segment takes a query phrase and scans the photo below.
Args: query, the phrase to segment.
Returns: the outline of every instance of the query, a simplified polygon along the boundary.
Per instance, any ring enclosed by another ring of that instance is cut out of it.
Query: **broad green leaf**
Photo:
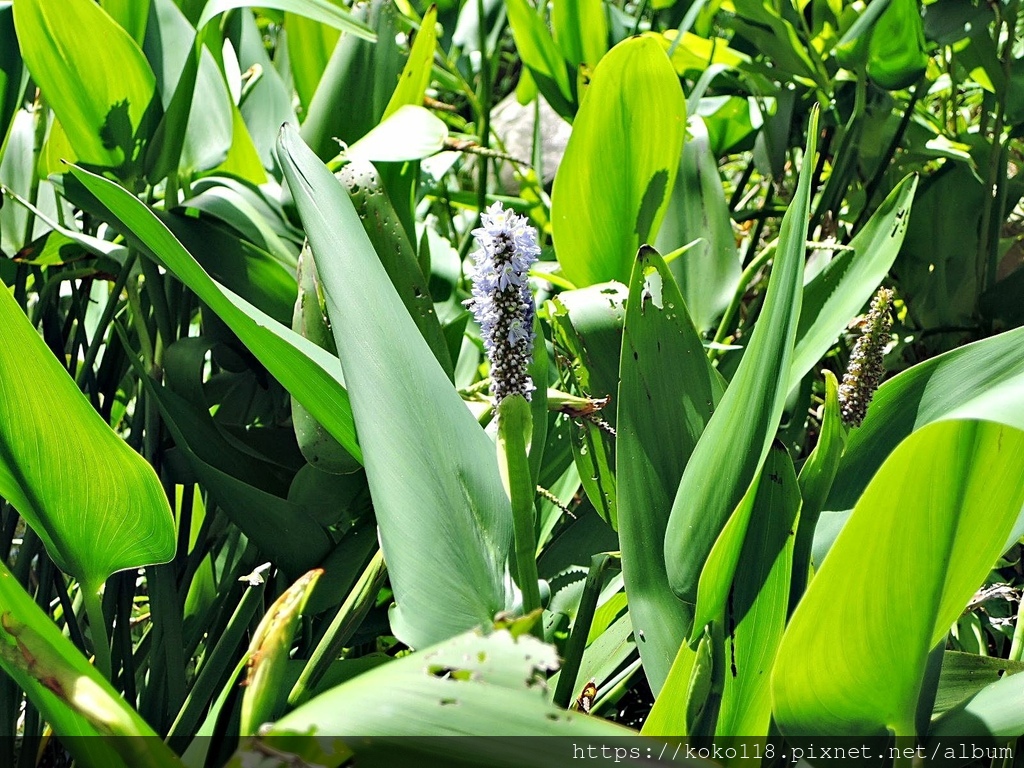
[[[721,382],[712,372],[706,354],[668,267],[654,249],[643,247],[637,255],[627,303],[619,372],[616,445],[618,533],[630,614],[647,678],[656,697],[662,688],[677,650],[686,639],[692,620],[692,608],[675,597],[669,586],[664,557],[664,535],[676,489],[695,445],[722,394]]]
[[[159,114],[159,104],[155,100],[155,78],[137,43],[92,0],[68,0],[56,5],[45,0],[19,0],[14,6],[14,18],[22,53],[29,70],[61,123],[79,160],[91,165],[118,169],[129,176],[133,174],[132,164],[149,138]]]
[[[137,2],[137,0],[101,0],[101,6],[137,43],[141,45],[146,32],[147,24],[150,8],[150,4],[146,2]]]
[[[819,564],[860,495],[883,462],[907,436],[933,422],[946,419],[975,419],[995,421],[1024,430],[1024,402],[1019,395],[1024,383],[1024,362],[1019,353],[1024,337],[1024,329],[1016,329],[951,351],[914,366],[882,385],[875,394],[864,422],[851,433],[838,473],[825,505],[814,543],[814,561]]]
[[[888,730],[899,736],[914,736],[915,713],[929,652],[944,636],[997,559],[1024,502],[1024,431],[996,423],[961,419],[934,423],[910,435],[887,459],[859,499],[850,518],[792,616],[777,657],[772,679],[775,719],[784,733],[810,735],[882,735]]]
[[[429,283],[417,262],[415,250],[398,218],[389,196],[374,165],[365,161],[347,163],[336,175],[347,191],[373,249],[377,254],[402,302],[423,338],[449,378],[453,375],[452,361],[428,287]]]
[[[675,594],[687,602],[696,603],[698,584],[704,564],[728,520],[762,466],[777,430],[788,391],[784,380],[790,364],[800,310],[804,246],[809,213],[810,183],[816,157],[817,117],[813,112],[798,187],[784,218],[764,304],[737,371],[688,462],[676,494],[666,533],[665,555],[669,580]],[[742,526],[731,540],[732,548],[742,546]],[[707,595],[713,604],[721,600],[722,594]]]
[[[684,642],[680,644],[660,692],[642,727],[641,735],[654,737],[667,736],[688,736],[688,703],[691,698],[691,682],[699,668],[709,660],[705,658],[698,658],[698,653]]]
[[[405,105],[422,106],[425,94],[432,78],[432,66],[437,45],[437,5],[431,5],[421,22],[416,34],[398,84],[394,91],[382,116],[382,121],[388,118]]]
[[[774,659],[785,628],[790,586],[795,524],[801,500],[793,463],[784,447],[775,442],[763,467],[751,517],[724,610],[725,652],[728,659],[716,733],[723,736],[768,734],[771,715],[771,703],[769,681]]]
[[[175,555],[174,523],[162,486],[151,466],[105,423],[37,333],[7,289],[0,292],[0,324],[4,329],[4,342],[0,347],[0,495],[9,500],[37,533],[57,566],[83,583],[83,588],[95,593],[113,572],[167,561]]]
[[[351,408],[338,359],[296,334],[241,298],[216,283],[203,269],[151,210],[125,190],[114,183],[74,166],[70,172],[122,223],[124,234],[137,239],[221,318],[285,388],[299,399],[316,419],[358,460],[362,455],[356,440]]]
[[[771,60],[772,67],[786,74],[815,80],[824,77],[817,69],[818,53],[805,43],[791,22],[781,16],[775,4],[764,0],[734,0],[736,15],[731,24],[738,34],[753,43],[756,51]]]
[[[932,755],[941,746],[943,740],[961,739],[965,736],[1016,738],[1024,731],[1024,674],[1008,674],[984,687],[967,700],[947,711],[933,721],[928,731],[927,754]],[[940,756],[948,758],[948,753],[941,751]],[[960,750],[954,750],[957,758]],[[957,762],[969,762],[961,759]]]
[[[0,562],[0,604],[4,609],[0,617],[0,666],[29,697],[32,702],[78,762],[85,766],[138,766],[145,768],[181,768],[181,763],[138,714],[86,659],[41,610],[4,564]]]
[[[415,326],[372,247],[346,191],[288,125],[278,140],[285,173],[313,250],[353,406],[384,553],[397,605],[391,616],[394,634],[413,647],[421,647],[491,621],[496,613],[510,607],[507,563],[512,537],[511,507],[500,482],[494,445],[466,407]]]
[[[448,130],[445,123],[421,106],[403,105],[345,150],[345,157],[352,161],[361,162],[373,161],[394,162],[422,159],[440,151],[448,137]]]
[[[593,69],[606,52],[608,43],[608,27],[606,11],[602,0],[557,0],[553,3],[551,20],[554,40],[561,52],[563,58],[576,70],[583,64]]]
[[[849,244],[850,250],[842,250],[804,289],[796,346],[789,376],[789,386],[794,389],[835,342],[841,332],[870,299],[896,259],[905,235],[918,178],[908,174],[887,197]]]
[[[377,39],[372,30],[346,10],[333,4],[330,0],[261,0],[257,3],[250,0],[208,0],[195,27],[201,30],[216,16],[232,9],[249,7],[257,5],[263,8],[271,8],[300,15],[369,41]]]
[[[956,651],[944,651],[939,684],[934,703],[934,713],[940,714],[966,703],[988,685],[996,682],[1002,677],[1024,672],[1024,662],[989,656],[983,656]]]
[[[653,241],[667,209],[678,168],[685,134],[685,104],[679,81],[659,44],[648,38],[631,38],[614,47],[596,67],[553,184],[551,216],[555,249],[565,277],[580,288],[608,280],[628,281],[638,246]],[[609,151],[615,152],[615,162],[609,162]]]
[[[301,129],[301,137],[324,160],[334,157],[340,149],[338,140],[350,146],[379,124],[402,72],[401,54],[395,39],[400,30],[395,4],[386,0],[373,0],[365,5],[357,6],[353,14],[374,30],[377,42],[355,35],[344,35],[337,44],[308,107]]]
[[[411,739],[401,745],[380,736],[589,736],[607,738],[636,736],[636,732],[604,720],[556,708],[547,701],[545,686],[539,684],[558,663],[556,650],[525,634],[516,638],[504,629],[485,637],[473,632],[369,670],[315,698],[277,721],[261,739],[267,745],[295,753],[311,763],[338,765],[337,755],[346,749],[355,752],[357,762],[375,763],[401,748],[401,762],[412,765],[433,764],[438,758],[426,739]],[[527,742],[517,743],[515,750],[495,749],[485,739],[452,740],[445,745],[445,759],[466,766],[564,766],[565,758],[541,738],[533,749]],[[320,740],[310,734],[329,734],[337,739]]]
[[[540,91],[556,111],[564,118],[571,119],[574,99],[565,62],[542,17],[528,0],[505,0],[506,11],[518,54]]]
[[[672,49],[671,60],[674,68],[680,76],[697,71],[703,73],[710,65],[721,65],[733,69],[749,63],[749,56],[729,47],[728,42],[721,38],[706,39],[690,32],[683,32],[682,39],[678,45],[674,45],[679,33],[673,29],[660,34],[653,32],[644,32],[643,35],[655,38],[666,52]]]
[[[880,87],[890,90],[897,90],[911,86],[924,73],[929,59],[925,49],[924,31],[918,0],[892,0],[872,28],[868,47],[867,74]]]
[[[691,117],[688,123],[688,138],[682,154],[666,217],[655,241],[664,253],[701,237],[700,242],[672,262],[670,266],[693,322],[699,332],[709,331],[726,308],[735,292],[740,278],[741,267],[729,211],[715,157],[711,152],[707,128],[701,117]]]
[[[307,109],[322,75],[341,34],[337,28],[304,16],[286,11],[284,27],[287,34],[287,50],[294,86],[303,110]]]

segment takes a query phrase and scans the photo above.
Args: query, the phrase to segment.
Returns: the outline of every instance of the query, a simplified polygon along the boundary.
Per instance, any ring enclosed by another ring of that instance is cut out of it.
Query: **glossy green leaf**
[[[596,67],[553,184],[551,216],[556,253],[566,278],[579,287],[611,280],[628,281],[638,246],[654,240],[667,209],[678,168],[685,132],[685,104],[679,81],[659,43],[647,38],[631,38],[614,47]],[[607,162],[608,152],[614,146],[616,162]]]
[[[509,23],[520,58],[541,92],[555,110],[564,118],[571,119],[573,97],[565,62],[548,29],[545,21],[528,0],[504,0]]]
[[[679,600],[671,591],[666,572],[663,541],[673,499],[689,457],[723,392],[719,379],[715,376],[669,268],[654,250],[644,246],[637,255],[627,301],[619,376],[616,449],[618,529],[623,571],[629,602],[629,611],[647,678],[656,697],[662,688],[677,650],[686,639],[692,620],[692,608]]]
[[[0,604],[4,609],[0,617],[0,666],[28,696],[79,763],[85,766],[139,766],[143,768],[181,768],[180,762],[138,714],[84,657],[33,601],[4,564],[0,562]]]
[[[733,579],[724,608],[725,653],[728,659],[716,733],[723,736],[768,734],[771,715],[770,676],[776,653],[785,630],[794,540],[794,527],[801,502],[800,492],[792,461],[782,445],[775,442],[763,467],[743,545]]]
[[[328,62],[341,34],[337,28],[292,12],[286,12],[284,25],[287,35],[287,51],[295,90],[303,110],[307,110]]]
[[[329,0],[259,0],[259,7],[276,9],[300,15],[323,23],[371,42],[376,39],[372,30],[346,10],[335,5]],[[216,16],[232,9],[250,7],[257,4],[249,0],[208,0],[196,25],[197,29],[201,29]]]
[[[934,754],[936,749],[941,748],[943,740],[961,739],[965,736],[985,736],[1009,738],[1019,737],[1024,730],[1024,674],[1008,674],[986,686],[965,701],[936,718],[928,730],[927,754]]]
[[[405,105],[422,106],[426,90],[431,83],[433,61],[437,44],[437,5],[431,5],[421,22],[416,34],[398,84],[393,92],[382,117],[384,121]]]
[[[358,762],[375,763],[384,758],[418,765],[438,759],[427,739],[409,739],[401,744],[385,739],[357,737],[411,736],[589,736],[606,738],[636,736],[636,732],[605,720],[559,709],[547,702],[544,686],[537,683],[559,663],[554,649],[525,634],[515,638],[505,629],[485,637],[471,633],[372,669],[315,698],[276,722],[262,740],[268,745],[301,755],[306,761],[327,765],[337,765],[337,756],[320,750],[353,750]],[[499,744],[497,749],[487,740],[468,739],[445,744],[445,760],[468,766],[563,766],[566,759],[541,738],[533,748],[524,741],[511,751]],[[306,735],[313,732],[338,737],[325,741]]]
[[[983,656],[957,651],[944,651],[939,684],[934,704],[934,713],[940,714],[965,703],[987,686],[998,681],[1002,677],[1024,672],[1024,662],[989,656]]]
[[[0,346],[0,495],[9,500],[38,534],[57,566],[83,583],[83,588],[95,593],[110,574],[121,570],[168,561],[175,552],[174,522],[161,485],[152,467],[111,429],[96,412],[26,318],[7,289],[0,290],[0,324],[4,329],[4,344]],[[53,418],[54,407],[62,413],[59,421]]]
[[[372,247],[347,193],[287,125],[279,142],[285,173],[314,253],[353,406],[384,553],[397,605],[391,614],[394,634],[417,648],[491,621],[496,613],[510,607],[507,573],[512,534],[511,507],[500,482],[494,445],[466,407],[417,330]]]
[[[889,730],[900,736],[914,736],[915,713],[929,652],[945,635],[998,558],[1024,502],[1024,431],[989,421],[947,420],[922,428],[903,441],[887,459],[859,499],[848,522],[793,615],[777,657],[772,679],[775,719],[784,733],[810,735],[880,735]]]
[[[695,326],[700,333],[710,330],[727,307],[736,290],[741,271],[736,241],[716,159],[710,148],[707,128],[700,117],[691,117],[688,123],[689,136],[684,148],[664,223],[658,233],[656,245],[666,252],[699,238],[703,240],[673,261],[670,266]]]
[[[800,310],[804,246],[809,213],[810,183],[816,155],[817,125],[816,113],[812,117],[798,187],[782,223],[777,250],[764,304],[740,365],[685,468],[675,499],[666,532],[665,555],[669,580],[675,594],[687,602],[695,603],[702,569],[717,539],[764,462],[781,418],[786,397],[785,374],[789,369]],[[738,530],[730,545],[738,548],[742,543],[742,530]],[[720,602],[722,594],[708,596],[712,603]]]
[[[583,64],[593,69],[608,49],[608,25],[604,3],[600,0],[556,0],[552,6],[551,22],[554,40],[561,52],[563,58],[576,70]]]
[[[868,49],[867,74],[880,87],[890,90],[897,90],[911,86],[924,72],[928,63],[928,56],[925,50],[924,30],[918,0],[892,0],[872,28]]]
[[[380,122],[402,73],[402,61],[395,37],[399,33],[398,12],[394,3],[387,0],[372,0],[369,4],[357,6],[353,14],[372,29],[378,39],[375,43],[354,35],[345,35],[338,42],[310,103],[301,130],[302,139],[325,161],[339,153],[339,140],[350,146],[371,131]]]
[[[150,4],[145,2],[138,2],[134,0],[101,0],[101,6],[135,41],[141,45],[145,35],[150,8]]]
[[[136,42],[92,0],[68,0],[56,6],[44,0],[20,0],[14,6],[14,19],[23,56],[30,71],[62,125],[79,160],[90,165],[119,169],[131,175],[129,165],[137,159],[140,146],[144,146],[154,128],[159,106],[154,100],[155,77]]]
[[[948,352],[911,368],[882,385],[875,394],[864,422],[852,432],[836,478],[826,502],[814,543],[814,561],[820,563],[857,500],[878,469],[899,443],[915,431],[935,421],[947,419],[977,419],[995,421],[1024,430],[1024,406],[1020,394],[1024,381],[1024,362],[1018,352],[1024,340],[1024,329],[1016,329]]]
[[[450,355],[428,287],[429,283],[420,268],[413,245],[408,238],[374,165],[365,161],[347,163],[337,175],[349,195],[371,245],[379,258],[406,310],[433,354],[450,379],[453,375],[453,367]]]
[[[231,328],[278,381],[302,402],[314,417],[358,460],[362,455],[356,440],[351,408],[338,359],[296,334],[241,298],[215,283],[174,236],[142,202],[114,183],[79,168],[72,168],[72,174],[122,222],[125,234],[137,239],[216,313]]]
[[[377,161],[396,162],[423,159],[443,149],[448,136],[448,130],[445,123],[421,106],[403,105],[352,145],[344,152],[347,159],[357,162]]]

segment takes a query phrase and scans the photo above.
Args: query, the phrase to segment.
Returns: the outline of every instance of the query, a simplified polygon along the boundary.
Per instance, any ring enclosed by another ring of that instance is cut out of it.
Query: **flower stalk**
[[[532,419],[529,401],[535,387],[528,370],[533,354],[535,307],[528,283],[528,270],[539,254],[536,231],[527,224],[526,218],[504,210],[501,203],[494,203],[481,217],[483,226],[472,231],[480,247],[474,255],[472,298],[466,302],[480,326],[490,365],[491,389],[497,415],[497,452],[502,481],[511,503],[513,527],[512,575],[522,593],[522,612],[527,616],[541,608],[536,558],[535,482],[532,478],[528,458]],[[541,634],[540,621],[534,624],[534,634]]]

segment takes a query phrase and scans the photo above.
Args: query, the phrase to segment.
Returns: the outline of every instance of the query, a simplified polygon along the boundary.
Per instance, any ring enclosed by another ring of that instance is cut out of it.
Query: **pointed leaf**
[[[20,0],[14,6],[14,19],[23,56],[30,72],[60,121],[78,157],[83,163],[117,169],[136,159],[139,144],[145,142],[155,127],[155,79],[149,65],[136,42],[92,0],[70,0],[57,4],[40,0]]]
[[[631,280],[623,336],[618,395],[616,451],[618,528],[623,570],[631,617],[646,675],[656,696],[661,689],[677,651],[686,638],[692,619],[692,609],[672,594],[666,572],[663,541],[673,499],[685,466],[722,393],[670,270],[655,250],[645,246],[638,253]]]
[[[817,117],[813,112],[797,191],[782,223],[777,250],[764,304],[741,362],[721,402],[702,435],[685,470],[676,495],[666,533],[665,552],[668,576],[674,592],[682,599],[694,604],[702,569],[717,539],[763,463],[780,421],[788,389],[785,385],[800,311],[804,246],[808,221],[811,175],[816,161]],[[741,546],[743,532],[738,530],[732,546]],[[707,596],[714,602],[721,601],[721,594]]]
[[[0,495],[9,500],[39,536],[56,564],[95,592],[112,572],[169,561],[175,553],[174,521],[160,481],[151,466],[131,448],[99,416],[60,363],[54,357],[6,288],[0,288],[0,327],[4,327],[4,342],[0,346]]]
[[[784,733],[807,735],[884,735],[887,729],[899,736],[914,736],[915,713],[929,652],[944,636],[995,563],[1024,501],[1024,431],[988,421],[946,420],[920,429],[900,444],[871,481],[793,615],[777,657],[771,683],[777,723]]]
[[[397,605],[392,617],[393,631],[405,642],[418,648],[492,620],[494,614],[509,607],[507,563],[512,535],[511,507],[500,482],[494,445],[465,405],[414,325],[371,245],[346,191],[288,125],[283,127],[279,143],[285,174],[313,249],[350,394],[386,560]]]
[[[117,184],[74,166],[70,171],[119,221],[125,235],[138,240],[220,317],[290,393],[300,400],[317,420],[358,460],[362,455],[355,438],[355,429],[339,361],[319,347],[303,338],[214,281],[148,207]]]
[[[579,287],[610,280],[628,281],[633,259],[640,245],[653,241],[666,211],[678,168],[685,132],[685,103],[679,81],[661,45],[649,38],[629,38],[612,49],[596,67],[553,184],[551,216],[556,253],[566,278]],[[616,162],[606,162],[610,147],[615,147]]]

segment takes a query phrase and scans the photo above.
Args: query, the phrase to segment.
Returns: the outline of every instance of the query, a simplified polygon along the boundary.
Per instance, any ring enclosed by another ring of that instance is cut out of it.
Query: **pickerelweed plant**
[[[241,2],[21,0],[0,3],[0,583],[0,765],[34,767],[51,730],[86,768],[417,762],[421,741],[379,738],[455,734],[590,737],[716,737],[897,736],[932,750],[950,736],[1006,739],[1024,730],[1024,617],[1013,603],[1024,580],[1024,371],[1020,260],[1021,2],[642,3],[505,1],[481,16],[479,3],[336,3],[278,0],[253,11]],[[563,766],[566,752],[529,738],[515,745],[451,740],[452,763]],[[509,130],[513,96],[546,100],[527,105],[530,130]]]

